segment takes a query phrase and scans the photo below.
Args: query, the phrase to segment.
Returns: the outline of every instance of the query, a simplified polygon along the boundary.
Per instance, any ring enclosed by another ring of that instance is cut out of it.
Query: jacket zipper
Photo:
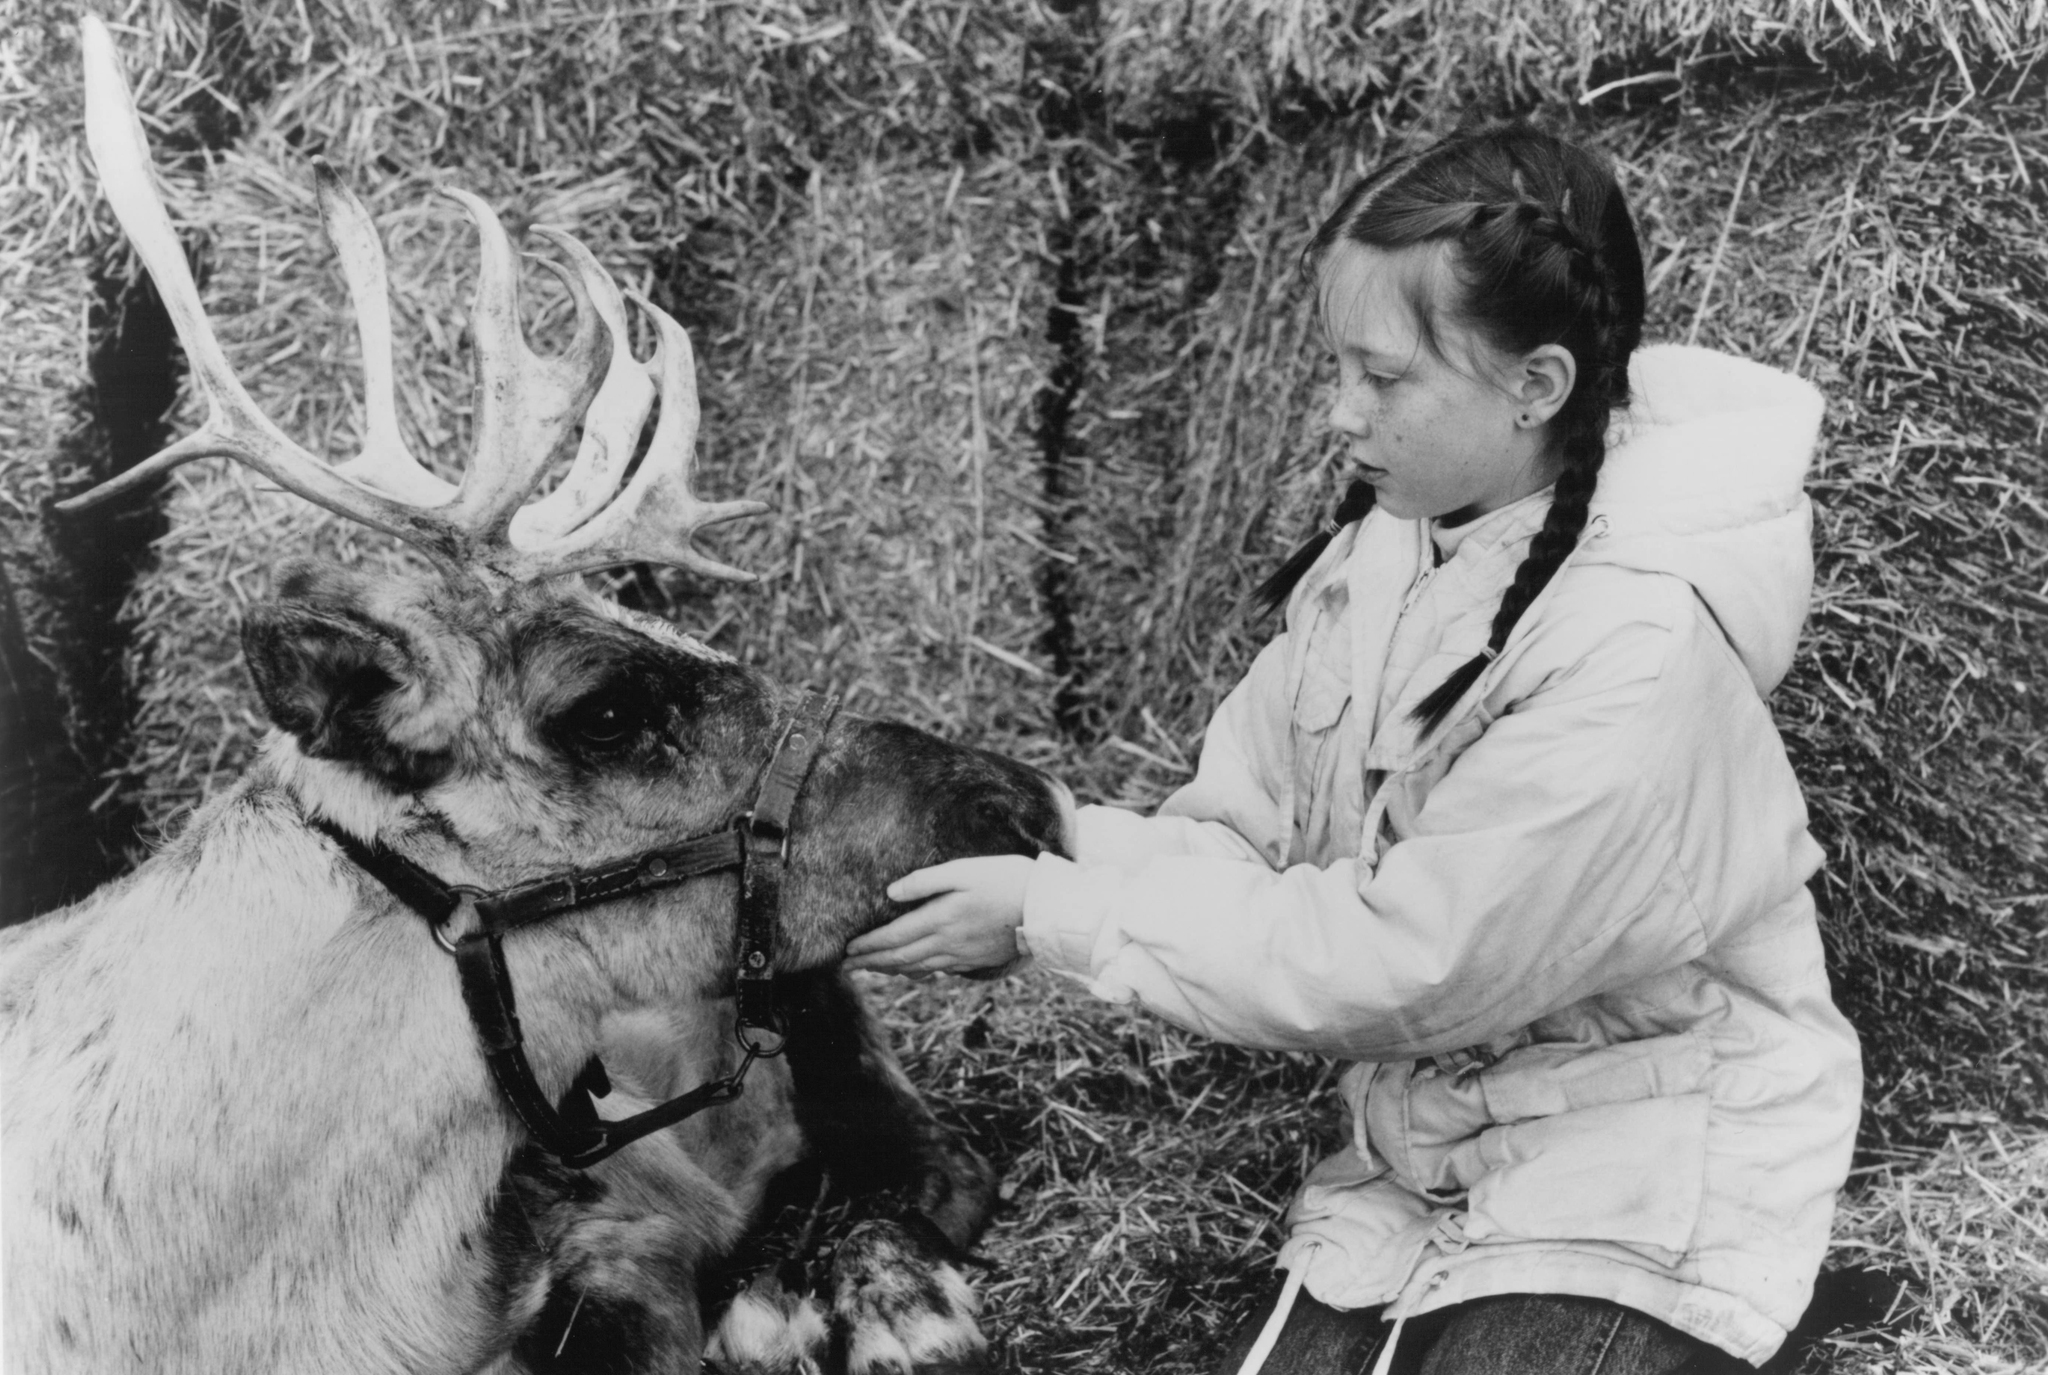
[[[1411,586],[1399,608],[1389,639],[1389,644],[1398,639],[1401,626],[1413,608],[1434,578],[1440,565],[1432,565],[1424,570]]]
[[[1415,604],[1439,570],[1439,566],[1433,565],[1425,570],[1411,587],[1405,597],[1397,617],[1404,617]]]
[[[1605,514],[1592,517],[1578,543],[1531,606],[1525,610],[1503,653],[1511,646],[1532,621],[1532,614],[1554,589],[1558,576],[1594,541],[1606,536],[1610,524]],[[1397,767],[1389,770],[1382,784],[1382,790],[1397,777],[1416,768],[1434,751],[1471,709],[1446,718],[1421,743],[1416,752]],[[1432,566],[1425,571],[1404,600],[1399,616],[1403,618],[1438,569]],[[1481,684],[1489,681],[1500,664],[1497,657],[1481,677]],[[1484,694],[1468,695],[1467,702],[1477,702]]]

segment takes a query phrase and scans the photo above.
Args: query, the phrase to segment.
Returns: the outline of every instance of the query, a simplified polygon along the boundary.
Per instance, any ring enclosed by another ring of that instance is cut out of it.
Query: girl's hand
[[[1016,934],[1022,920],[1025,891],[1035,861],[1020,855],[962,858],[915,871],[890,885],[887,896],[898,903],[926,902],[885,926],[850,941],[844,967],[923,977],[936,972],[967,973],[1001,968],[1019,958]]]

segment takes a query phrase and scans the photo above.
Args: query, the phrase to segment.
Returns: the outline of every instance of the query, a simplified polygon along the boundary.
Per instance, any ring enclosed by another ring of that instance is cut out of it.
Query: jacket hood
[[[1816,446],[1824,402],[1815,387],[1787,373],[1716,351],[1675,344],[1639,348],[1629,368],[1633,403],[1611,432],[1608,449],[1588,518],[1602,520],[1599,538],[1588,541],[1580,560],[1677,575],[1691,584],[1714,615],[1762,694],[1776,686],[1790,666],[1809,603],[1812,583],[1811,507],[1802,485]]]

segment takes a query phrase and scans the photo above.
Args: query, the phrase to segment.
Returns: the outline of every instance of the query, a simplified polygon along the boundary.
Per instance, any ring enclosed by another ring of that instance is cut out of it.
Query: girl
[[[1806,1307],[1850,1156],[1861,1094],[1857,1040],[1831,1002],[1807,880],[1820,864],[1799,790],[1762,697],[1788,669],[1811,588],[1810,510],[1801,486],[1823,408],[1809,385],[1763,366],[1697,348],[1637,347],[1644,307],[1642,254],[1620,188],[1594,154],[1521,125],[1466,134],[1388,164],[1347,194],[1304,255],[1341,379],[1330,414],[1358,470],[1334,521],[1263,590],[1287,607],[1285,634],[1266,647],[1210,723],[1196,777],[1151,817],[1091,806],[1074,816],[1073,857],[963,859],[907,875],[890,896],[921,907],[850,945],[851,966],[911,973],[998,967],[1020,954],[1218,1040],[1341,1057],[1349,1144],[1314,1170],[1288,1210],[1282,1295],[1221,1368],[1344,1372],[1423,1355],[1428,1372],[1665,1372],[1724,1353],[1761,1364]]]

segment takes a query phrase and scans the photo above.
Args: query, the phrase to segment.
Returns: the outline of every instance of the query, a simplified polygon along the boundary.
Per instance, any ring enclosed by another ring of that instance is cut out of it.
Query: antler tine
[[[113,479],[57,505],[66,514],[103,502],[196,458],[225,455],[318,505],[449,558],[456,558],[460,534],[412,507],[354,483],[289,439],[261,412],[233,374],[205,313],[194,281],[156,188],[146,139],[106,26],[90,13],[81,22],[86,91],[87,137],[105,196],[156,286],[185,350],[192,378],[208,403],[208,419],[202,428]]]
[[[543,577],[648,561],[686,567],[705,575],[736,581],[754,581],[752,574],[702,555],[691,543],[694,533],[711,525],[768,510],[765,503],[747,500],[706,504],[689,491],[699,413],[690,338],[678,323],[637,293],[626,296],[656,325],[659,342],[654,366],[660,377],[661,411],[651,443],[631,481],[611,505],[574,532],[552,544],[519,554],[516,577]]]
[[[513,545],[523,548],[537,548],[575,529],[614,495],[633,454],[657,391],[648,366],[634,358],[623,299],[615,282],[585,246],[562,230],[537,225],[533,230],[572,260],[611,339],[612,351],[607,374],[584,418],[582,443],[571,469],[553,492],[518,512],[509,528]],[[540,261],[559,273],[565,270],[551,260]]]
[[[449,187],[443,192],[466,208],[479,232],[481,260],[471,319],[476,380],[476,418],[472,461],[447,515],[485,544],[501,543],[516,512],[539,483],[551,461],[573,437],[608,365],[612,344],[579,277],[563,274],[576,306],[573,337],[561,353],[545,357],[534,354],[525,341],[519,306],[519,258],[497,217],[482,200],[466,191]]]
[[[366,207],[324,158],[315,157],[313,164],[324,230],[339,259],[355,310],[361,343],[366,424],[364,452],[335,469],[342,474],[405,501],[424,506],[440,505],[454,496],[455,486],[427,470],[410,454],[399,431],[394,389],[393,340],[385,253]]]
[[[474,195],[449,189],[478,226],[482,260],[472,318],[477,391],[475,455],[459,486],[428,473],[404,446],[397,424],[387,272],[383,250],[365,207],[324,163],[315,165],[322,216],[357,310],[364,357],[366,442],[362,455],[333,468],[288,438],[258,407],[232,373],[154,183],[147,142],[105,24],[90,14],[82,19],[88,141],[108,202],[157,287],[187,354],[192,380],[209,407],[204,426],[126,473],[58,506],[67,513],[107,500],[195,458],[224,455],[327,510],[412,543],[462,575],[517,582],[648,560],[684,566],[711,576],[746,581],[753,576],[701,554],[690,542],[698,529],[768,509],[757,501],[701,502],[689,490],[698,417],[692,348],[682,327],[639,295],[629,297],[654,324],[659,344],[651,366],[633,358],[622,294],[587,249],[560,230],[539,232],[571,261],[539,260],[570,290],[576,317],[569,345],[554,355],[536,356],[526,343],[519,316],[519,259],[494,213]],[[583,444],[557,491],[521,510],[554,459],[579,432]],[[632,458],[656,385],[662,410],[646,456],[615,500],[605,504]]]

